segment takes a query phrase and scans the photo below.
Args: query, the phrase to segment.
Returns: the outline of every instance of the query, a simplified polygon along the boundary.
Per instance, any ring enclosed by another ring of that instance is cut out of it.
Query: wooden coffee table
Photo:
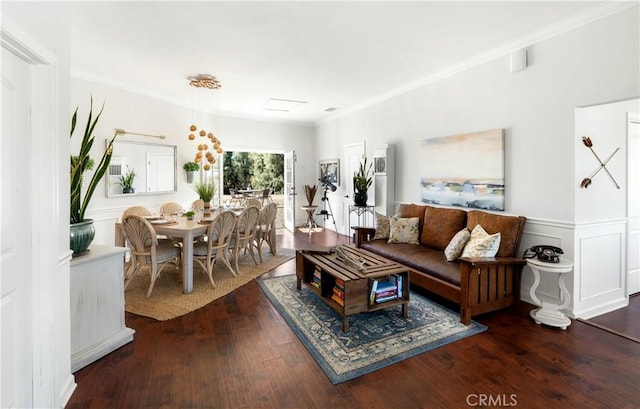
[[[370,312],[401,305],[403,317],[407,318],[407,308],[409,301],[409,272],[406,267],[378,255],[349,246],[343,246],[343,249],[353,256],[361,258],[366,262],[361,270],[354,264],[338,260],[336,254],[321,249],[305,250],[298,250],[296,254],[296,265],[297,289],[300,290],[302,282],[333,309],[343,317],[342,331],[347,332],[349,327],[348,316],[363,312]],[[390,296],[391,300],[379,302],[375,300],[375,290],[377,286],[382,284],[387,278],[396,283],[397,297]],[[342,291],[342,298],[334,296]]]

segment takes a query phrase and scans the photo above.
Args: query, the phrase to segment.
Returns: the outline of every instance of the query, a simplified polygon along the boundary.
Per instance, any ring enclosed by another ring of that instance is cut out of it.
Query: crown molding
[[[434,83],[483,64],[516,51],[533,45],[554,37],[571,31],[634,7],[639,7],[640,1],[610,1],[599,4],[573,16],[548,26],[541,28],[521,37],[489,50],[454,66],[401,87],[339,111],[326,118],[315,122],[316,126],[331,122],[339,118],[356,112],[409,92]]]

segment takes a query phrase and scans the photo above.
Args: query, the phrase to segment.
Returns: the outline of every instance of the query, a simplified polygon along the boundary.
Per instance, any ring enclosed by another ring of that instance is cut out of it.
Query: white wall
[[[500,128],[505,128],[505,172],[506,186],[505,213],[522,215],[529,218],[521,246],[548,242],[565,248],[567,257],[573,259],[575,223],[593,215],[581,206],[576,207],[577,186],[584,175],[577,175],[576,148],[581,142],[575,139],[574,109],[578,107],[639,97],[640,93],[639,37],[638,6],[527,47],[529,65],[524,71],[510,72],[508,54],[465,71],[355,112],[340,116],[318,126],[316,139],[317,159],[342,157],[343,145],[365,139],[367,155],[371,158],[375,149],[385,143],[394,144],[396,149],[395,186],[396,202],[419,202],[420,157],[418,143],[422,139]],[[611,192],[604,202],[616,217],[626,217],[621,212],[619,192]],[[523,280],[523,297],[526,301],[531,272],[526,268]],[[616,171],[626,169],[625,154],[616,159]],[[557,285],[548,284],[550,295],[558,296]],[[613,143],[602,141],[601,146],[606,152]],[[336,201],[345,195],[344,190],[334,193]],[[601,178],[597,183],[609,183]]]
[[[628,116],[640,114],[640,99],[619,102],[575,109],[575,155],[576,161],[575,206],[576,221],[574,254],[575,274],[570,281],[573,297],[573,313],[582,318],[588,318],[628,305],[628,260],[638,258],[639,248],[630,248],[627,255],[627,227],[631,217],[638,213],[635,209],[628,209],[627,198],[630,188],[627,175],[627,160],[637,162],[639,158],[628,155],[629,151],[627,130]],[[604,163],[618,149],[620,150],[606,163],[606,172],[593,154],[580,140],[584,135],[591,138],[594,151]],[[580,188],[581,179],[591,176],[599,169],[588,188]]]
[[[118,136],[119,140],[132,140],[177,145],[177,160],[178,192],[163,194],[122,196],[106,198],[104,180],[98,186],[87,211],[87,217],[95,219],[96,237],[94,242],[98,244],[114,244],[113,224],[127,206],[145,205],[155,212],[163,202],[175,201],[188,208],[197,195],[186,181],[186,174],[182,168],[183,163],[192,160],[197,151],[195,142],[188,140],[189,128],[193,120],[193,112],[189,108],[161,101],[113,87],[77,78],[71,78],[71,108],[79,107],[79,123],[86,121],[90,96],[94,98],[94,112],[105,102],[105,108],[95,131],[96,143],[92,149],[92,157],[99,159],[104,151],[105,140],[113,135],[115,127],[129,131],[156,135],[161,134],[167,136],[164,140],[128,135]],[[295,150],[297,154],[297,187],[309,182],[315,177],[313,143],[314,133],[312,127],[225,117],[213,118],[210,127],[221,141],[223,149],[230,151],[251,151],[282,152]],[[78,134],[72,141],[72,152],[77,151],[81,139]],[[185,80],[185,93],[189,92],[189,87]]]

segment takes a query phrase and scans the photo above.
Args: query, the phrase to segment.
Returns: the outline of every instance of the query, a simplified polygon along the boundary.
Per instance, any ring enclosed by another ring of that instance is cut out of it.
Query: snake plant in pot
[[[367,166],[367,158],[365,157],[362,163],[361,161],[358,171],[354,172],[353,178],[354,198],[354,206],[366,206],[368,198],[368,190],[372,183],[372,178],[371,174],[372,168],[373,163],[369,163],[369,166]]]
[[[83,173],[88,170],[91,162],[90,152],[94,142],[93,132],[104,108],[104,104],[97,115],[93,118],[93,101],[92,97],[87,121],[78,155],[71,155],[70,166],[70,247],[73,251],[73,255],[76,256],[86,252],[95,235],[95,231],[92,219],[85,219],[85,212],[98,183],[105,173],[109,165],[113,151],[113,143],[118,134],[117,133],[111,138],[83,196],[82,191],[82,185]],[[78,108],[76,108],[71,120],[71,127],[70,136],[72,139],[76,126]]]

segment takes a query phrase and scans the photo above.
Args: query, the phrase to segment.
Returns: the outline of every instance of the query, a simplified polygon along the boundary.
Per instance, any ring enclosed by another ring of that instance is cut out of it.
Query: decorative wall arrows
[[[620,187],[614,178],[606,167],[606,165],[611,159],[620,149],[619,147],[603,162],[596,153],[593,149],[593,144],[590,138],[586,136],[582,136],[582,140],[585,146],[590,149],[590,150],[600,164],[600,165],[594,172],[590,177],[583,179],[580,185],[583,188],[588,188],[596,174],[602,170],[604,170],[609,176],[616,187],[616,188],[620,189]]]

